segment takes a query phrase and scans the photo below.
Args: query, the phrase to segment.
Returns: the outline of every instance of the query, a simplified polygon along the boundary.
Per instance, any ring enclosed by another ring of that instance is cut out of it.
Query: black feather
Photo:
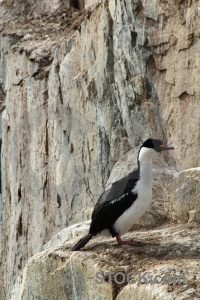
[[[118,199],[122,196],[127,193],[130,193],[133,188],[134,188],[136,184],[139,179],[139,170],[135,170],[123,178],[113,183],[110,189],[109,189],[102,194],[96,204],[94,210],[92,214],[92,220],[97,213],[98,215],[98,210],[101,209],[102,205],[107,202],[109,202],[113,200]]]
[[[94,235],[89,233],[87,234],[76,243],[78,244],[76,244],[72,247],[71,251],[77,251],[79,250],[86,245],[93,236]]]
[[[114,231],[113,225],[118,218],[130,207],[137,198],[137,193],[134,193],[130,192],[121,196],[120,198],[105,202],[100,205],[93,215],[92,221],[90,227],[89,233],[95,235],[99,233],[104,229],[108,229],[112,235],[112,236],[116,236],[118,233]]]

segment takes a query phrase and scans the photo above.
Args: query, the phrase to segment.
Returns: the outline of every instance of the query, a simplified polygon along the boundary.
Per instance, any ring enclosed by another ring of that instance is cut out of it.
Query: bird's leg
[[[116,237],[118,244],[122,245],[123,244],[134,246],[143,246],[142,243],[130,240],[122,240],[120,236],[118,235],[116,235]]]

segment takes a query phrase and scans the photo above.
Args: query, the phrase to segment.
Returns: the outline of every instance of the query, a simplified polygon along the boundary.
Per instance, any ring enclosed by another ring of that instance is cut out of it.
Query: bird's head
[[[161,152],[167,150],[174,150],[174,148],[173,147],[165,146],[163,142],[161,140],[155,139],[147,139],[143,144],[140,149],[139,154],[139,158],[138,156],[139,161],[153,158],[155,156],[156,152]]]
[[[165,146],[163,142],[161,140],[155,139],[148,139],[143,143],[142,147],[145,147],[146,148],[155,150],[157,152],[161,152],[167,150],[174,150],[174,148],[172,147]]]

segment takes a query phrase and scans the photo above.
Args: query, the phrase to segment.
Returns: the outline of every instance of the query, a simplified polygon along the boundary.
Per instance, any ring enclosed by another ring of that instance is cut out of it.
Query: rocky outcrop
[[[0,218],[2,218],[1,249],[1,299],[9,299],[12,287],[16,282],[17,274],[23,270],[29,258],[43,249],[43,245],[55,234],[71,224],[89,219],[94,205],[104,188],[115,163],[125,161],[124,168],[114,170],[110,181],[120,177],[134,167],[136,148],[144,140],[150,136],[164,140],[175,147],[174,154],[166,155],[156,164],[155,171],[154,201],[151,211],[138,225],[144,224],[150,226],[176,221],[180,222],[199,221],[199,177],[200,154],[198,150],[200,145],[199,131],[199,88],[198,77],[200,65],[198,61],[199,47],[199,6],[193,1],[117,1],[84,1],[87,10],[80,10],[84,2],[52,0],[50,5],[48,0],[38,1],[12,1],[0,1],[1,28],[0,45],[0,98],[2,109],[2,196]],[[133,148],[126,156],[121,155]],[[179,237],[179,233],[174,231],[175,236]],[[46,257],[43,252],[40,258]]]
[[[173,180],[169,185],[169,204],[168,206],[171,219],[175,222],[190,222],[194,221],[199,222],[200,216],[200,167],[196,168],[192,168],[181,172],[176,175]]]
[[[30,259],[23,273],[23,279],[18,278],[18,288],[13,290],[13,294],[12,299],[67,299],[71,300],[86,299],[115,299],[119,300],[124,299],[176,299],[180,300],[185,299],[198,299],[200,294],[199,275],[199,246],[200,230],[196,225],[191,223],[190,225],[179,225],[175,226],[169,225],[160,227],[153,230],[140,230],[126,236],[128,238],[136,238],[145,243],[143,247],[118,246],[113,239],[98,238],[94,239],[80,252],[70,252],[70,248],[75,241],[72,237],[81,232],[84,233],[86,224],[73,225],[56,236],[49,242],[44,251],[36,255]],[[66,241],[69,237],[71,241]]]

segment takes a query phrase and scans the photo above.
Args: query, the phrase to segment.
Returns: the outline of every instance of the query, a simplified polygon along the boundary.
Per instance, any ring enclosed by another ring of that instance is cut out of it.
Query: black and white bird
[[[175,148],[165,146],[161,140],[153,139],[149,139],[144,142],[139,151],[137,157],[138,169],[128,174],[128,175],[112,184],[111,188],[103,193],[96,204],[92,214],[92,218],[89,233],[79,240],[77,244],[70,250],[75,251],[79,250],[87,244],[90,239],[98,234],[105,234],[110,233],[112,237],[116,237],[117,241],[120,245],[123,244],[135,246],[141,246],[141,243],[131,240],[122,240],[121,236],[129,230],[148,209],[150,205],[152,197],[152,185],[153,181],[152,164],[152,160],[155,156],[157,152],[161,152],[167,150],[172,150]]]

